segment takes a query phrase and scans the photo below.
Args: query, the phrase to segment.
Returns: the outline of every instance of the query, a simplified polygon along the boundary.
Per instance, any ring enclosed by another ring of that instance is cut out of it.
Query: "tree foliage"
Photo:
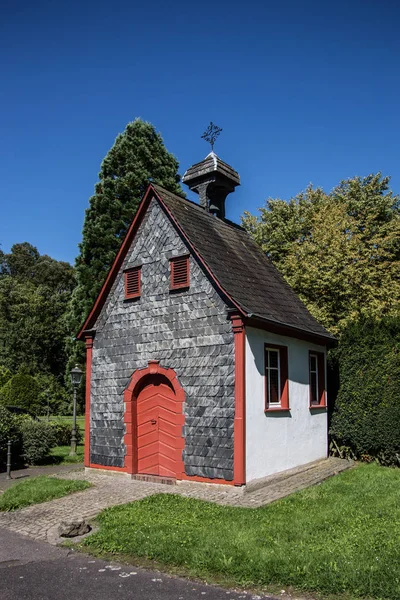
[[[10,254],[0,253],[0,364],[14,373],[23,370],[31,374],[46,373],[59,377],[64,372],[66,360],[64,346],[66,331],[65,315],[72,292],[75,286],[75,279],[73,267],[67,263],[57,261],[46,255],[40,255],[36,248],[26,243],[13,245]]]
[[[288,202],[278,199],[269,199],[257,218],[246,211],[242,221],[244,226],[263,248],[289,283],[299,295],[314,316],[334,334],[338,334],[353,320],[365,315],[378,317],[398,314],[400,293],[400,198],[389,191],[389,178],[378,173],[364,178],[356,177],[342,182],[328,194],[320,188],[309,187]]]

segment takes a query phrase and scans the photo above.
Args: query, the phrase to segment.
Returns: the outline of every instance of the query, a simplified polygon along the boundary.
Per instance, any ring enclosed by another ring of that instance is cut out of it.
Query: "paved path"
[[[22,468],[11,472],[12,479],[7,481],[7,472],[0,472],[0,493],[15,484],[25,480],[30,477],[35,477],[41,475],[47,475],[63,473],[83,467],[83,464],[75,463],[76,464],[62,465],[55,465],[39,467],[32,467]]]
[[[172,493],[218,503],[218,504],[252,508],[264,505],[286,496],[294,492],[319,483],[331,476],[352,466],[351,462],[335,458],[331,458],[300,469],[297,469],[269,478],[264,486],[253,491],[247,491],[232,486],[186,482],[175,485],[166,485],[132,480],[122,476],[93,470],[86,473],[83,469],[62,474],[62,478],[75,479],[85,479],[94,485],[87,490],[41,504],[34,505],[14,512],[0,513],[0,527],[32,537],[38,540],[46,540],[54,537],[54,531],[62,520],[71,520],[77,518],[91,518],[105,508],[141,499],[157,493]]]
[[[242,591],[228,590],[170,576],[154,571],[149,571],[129,565],[111,563],[82,554],[51,546],[8,531],[1,531],[0,558],[0,600],[109,600],[115,598],[119,600],[217,600],[227,599],[268,600],[274,599]]]

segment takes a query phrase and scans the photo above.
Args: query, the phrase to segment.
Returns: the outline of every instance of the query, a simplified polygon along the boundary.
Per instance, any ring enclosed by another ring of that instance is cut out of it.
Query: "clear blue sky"
[[[399,154],[400,53],[399,49],[400,7],[395,0],[277,0],[149,1],[57,0],[3,2],[0,23],[0,123],[1,247],[6,252],[14,242],[28,241],[55,258],[72,262],[77,253],[84,215],[103,158],[126,123],[138,116],[153,123],[163,136],[167,149],[178,157],[181,173],[208,153],[207,144],[199,138],[211,119],[224,130],[216,145],[217,154],[241,173],[242,186],[228,198],[228,217],[237,222],[245,209],[255,212],[268,196],[288,198],[312,183],[330,189],[343,178],[379,171],[392,176],[392,190],[400,193]]]

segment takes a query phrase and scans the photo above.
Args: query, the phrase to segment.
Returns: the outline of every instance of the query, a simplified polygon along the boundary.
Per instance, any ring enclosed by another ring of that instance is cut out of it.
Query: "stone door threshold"
[[[143,474],[134,474],[130,476],[132,480],[142,481],[146,482],[162,484],[169,485],[176,485],[176,478],[162,476]]]

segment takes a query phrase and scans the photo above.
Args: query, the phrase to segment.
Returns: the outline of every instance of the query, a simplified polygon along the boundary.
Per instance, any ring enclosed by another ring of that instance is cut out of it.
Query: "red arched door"
[[[182,430],[181,421],[178,417],[178,406],[181,413],[181,402],[176,402],[175,393],[167,379],[159,374],[147,377],[137,396],[137,473],[155,475],[167,477],[176,477],[178,464],[182,459],[182,444],[178,442],[181,438]]]

